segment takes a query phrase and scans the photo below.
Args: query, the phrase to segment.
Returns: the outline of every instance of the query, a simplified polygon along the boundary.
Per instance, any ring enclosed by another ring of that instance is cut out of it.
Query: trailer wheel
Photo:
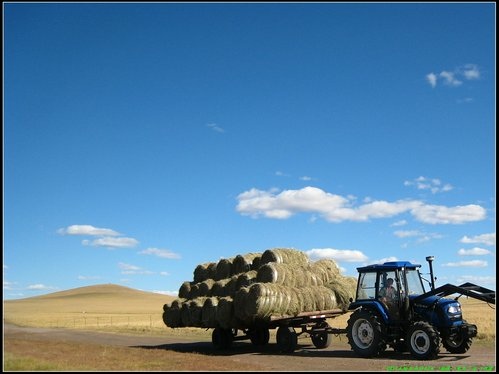
[[[314,328],[312,328],[312,330],[310,334],[312,342],[316,348],[321,349],[323,349],[329,347],[332,341],[332,335],[324,331],[318,332],[314,332]],[[317,324],[317,328],[325,328],[330,326],[325,322],[318,325]]]
[[[435,330],[432,325],[427,322],[419,321],[414,323],[409,327],[406,340],[408,343],[408,347],[413,357],[417,359],[424,360],[434,359],[438,356],[440,343],[440,339],[438,334]]]
[[[266,345],[269,341],[270,337],[270,334],[268,328],[260,327],[259,327],[249,331],[248,334],[253,345],[258,346],[262,346]]]
[[[226,329],[218,328],[218,327],[213,330],[212,337],[212,342],[215,348],[221,350],[229,348],[232,344],[233,340],[233,334],[231,329]]]
[[[288,353],[294,352],[297,346],[297,335],[293,327],[285,326],[280,326],[277,331],[276,338],[278,347],[281,352]]]
[[[458,354],[466,353],[470,348],[472,344],[472,338],[464,335],[462,333],[457,336],[449,337],[445,338],[442,342],[444,347],[449,353]]]
[[[360,309],[352,314],[348,321],[347,330],[347,335],[348,341],[351,347],[359,356],[367,358],[377,356],[386,349],[386,341],[382,326],[376,313],[366,310]]]

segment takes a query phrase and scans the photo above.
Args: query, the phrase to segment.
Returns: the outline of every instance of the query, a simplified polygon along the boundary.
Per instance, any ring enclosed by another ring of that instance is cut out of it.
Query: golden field
[[[4,321],[22,326],[43,327],[58,327],[121,332],[133,333],[174,334],[197,334],[211,336],[211,330],[196,328],[182,328],[172,329],[164,325],[162,318],[164,304],[173,301],[176,297],[141,291],[126,287],[110,284],[105,284],[78,288],[30,298],[4,301]],[[475,299],[463,297],[458,298],[462,305],[464,319],[478,326],[478,336],[476,340],[486,342],[495,342],[496,320],[495,305],[490,305]],[[330,325],[337,328],[345,328],[350,314],[348,313],[328,321]]]

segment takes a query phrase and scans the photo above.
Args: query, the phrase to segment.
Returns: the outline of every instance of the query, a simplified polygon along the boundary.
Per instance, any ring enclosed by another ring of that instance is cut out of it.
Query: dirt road
[[[64,342],[75,342],[126,347],[133,349],[140,348],[154,350],[160,356],[170,351],[194,353],[222,358],[227,361],[243,362],[252,366],[257,371],[495,371],[496,356],[494,348],[475,344],[466,354],[460,355],[446,353],[445,349],[441,348],[441,353],[438,359],[429,361],[421,361],[415,360],[407,353],[396,353],[389,349],[376,359],[364,359],[356,357],[350,349],[345,336],[334,337],[332,346],[325,349],[316,349],[312,344],[310,338],[306,337],[299,339],[299,347],[293,354],[283,354],[278,352],[275,340],[271,339],[269,344],[262,348],[255,347],[247,340],[234,342],[233,346],[230,350],[221,352],[214,349],[210,339],[191,336],[168,336],[127,335],[99,332],[65,329],[37,328],[25,328],[4,324],[4,341],[8,342],[9,338],[31,339]]]

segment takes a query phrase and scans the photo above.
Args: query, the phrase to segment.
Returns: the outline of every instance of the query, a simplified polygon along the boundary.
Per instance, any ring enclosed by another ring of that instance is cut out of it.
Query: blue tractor
[[[477,326],[463,320],[460,304],[457,299],[463,294],[495,305],[495,292],[486,288],[469,283],[458,286],[448,284],[435,288],[432,264],[434,256],[427,256],[430,272],[430,291],[425,291],[422,275],[419,270],[421,265],[403,261],[389,262],[357,268],[359,274],[356,298],[349,306],[349,310],[353,311],[349,319],[346,331],[349,344],[356,354],[362,357],[376,357],[389,346],[398,351],[409,351],[416,359],[427,360],[436,358],[439,353],[441,344],[449,353],[465,353],[470,347],[473,339],[477,334]],[[444,296],[458,295],[451,299]]]

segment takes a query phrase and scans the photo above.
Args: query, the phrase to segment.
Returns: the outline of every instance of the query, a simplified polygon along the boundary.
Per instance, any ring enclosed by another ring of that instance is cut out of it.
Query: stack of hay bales
[[[350,298],[354,297],[356,289],[356,278],[342,276],[337,265],[333,260],[322,260],[311,262],[304,252],[289,248],[273,248],[261,253],[250,253],[199,265],[195,268],[193,280],[184,282],[179,289],[178,298],[171,303],[164,305],[163,321],[168,327],[242,328],[249,327],[257,320],[267,320],[272,316],[295,316],[300,313],[336,309],[346,310]]]

